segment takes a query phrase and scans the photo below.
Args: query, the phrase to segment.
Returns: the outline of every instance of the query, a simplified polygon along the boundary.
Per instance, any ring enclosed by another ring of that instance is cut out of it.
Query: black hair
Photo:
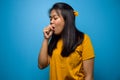
[[[70,55],[75,49],[78,45],[82,44],[82,42],[84,38],[84,33],[78,30],[75,25],[75,16],[73,11],[75,10],[69,5],[65,3],[59,2],[57,3],[55,3],[49,11],[49,15],[53,9],[54,10],[56,11],[58,15],[61,14],[65,22],[64,28],[60,35],[57,35],[53,34],[50,40],[48,47],[48,55],[52,56],[52,53],[53,51],[56,47],[57,43],[60,38],[63,40],[63,43],[61,55],[64,57],[66,57]]]

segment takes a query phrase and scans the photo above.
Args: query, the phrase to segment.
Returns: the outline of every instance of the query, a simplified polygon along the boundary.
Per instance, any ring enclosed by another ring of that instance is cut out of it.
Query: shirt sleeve
[[[87,60],[88,59],[96,57],[95,56],[94,51],[90,38],[86,33],[84,36],[84,39],[82,44],[83,48],[82,55],[83,60]]]

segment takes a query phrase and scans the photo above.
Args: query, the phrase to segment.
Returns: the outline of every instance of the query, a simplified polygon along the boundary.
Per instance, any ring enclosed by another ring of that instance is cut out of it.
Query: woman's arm
[[[83,65],[85,76],[85,80],[94,80],[93,76],[94,66],[94,58],[86,60],[83,61]]]
[[[48,54],[48,44],[49,40],[53,33],[52,28],[52,26],[50,25],[46,27],[43,32],[44,34],[44,38],[40,52],[38,58],[38,66],[41,70],[42,69],[49,65],[50,61],[50,58]]]
[[[49,61],[48,48],[48,40],[46,39],[44,39],[43,42],[39,55],[38,60],[38,66],[41,70],[42,69],[49,65]]]

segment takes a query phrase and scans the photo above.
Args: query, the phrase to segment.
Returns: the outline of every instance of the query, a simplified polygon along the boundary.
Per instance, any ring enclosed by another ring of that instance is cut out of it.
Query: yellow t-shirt
[[[85,34],[84,37],[83,43],[81,45],[77,46],[77,47],[74,52],[67,57],[62,57],[61,55],[62,45],[62,43],[63,45],[62,40],[59,40],[57,44],[57,49],[56,47],[53,51],[52,57],[50,59],[50,80],[84,80],[83,64],[82,61],[85,60],[92,58],[94,58],[94,52],[89,36]]]

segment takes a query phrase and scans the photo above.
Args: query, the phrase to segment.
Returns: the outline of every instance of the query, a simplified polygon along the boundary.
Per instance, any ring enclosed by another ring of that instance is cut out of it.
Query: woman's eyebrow
[[[56,15],[52,15],[54,16],[49,16],[49,18],[52,18],[58,16]]]

